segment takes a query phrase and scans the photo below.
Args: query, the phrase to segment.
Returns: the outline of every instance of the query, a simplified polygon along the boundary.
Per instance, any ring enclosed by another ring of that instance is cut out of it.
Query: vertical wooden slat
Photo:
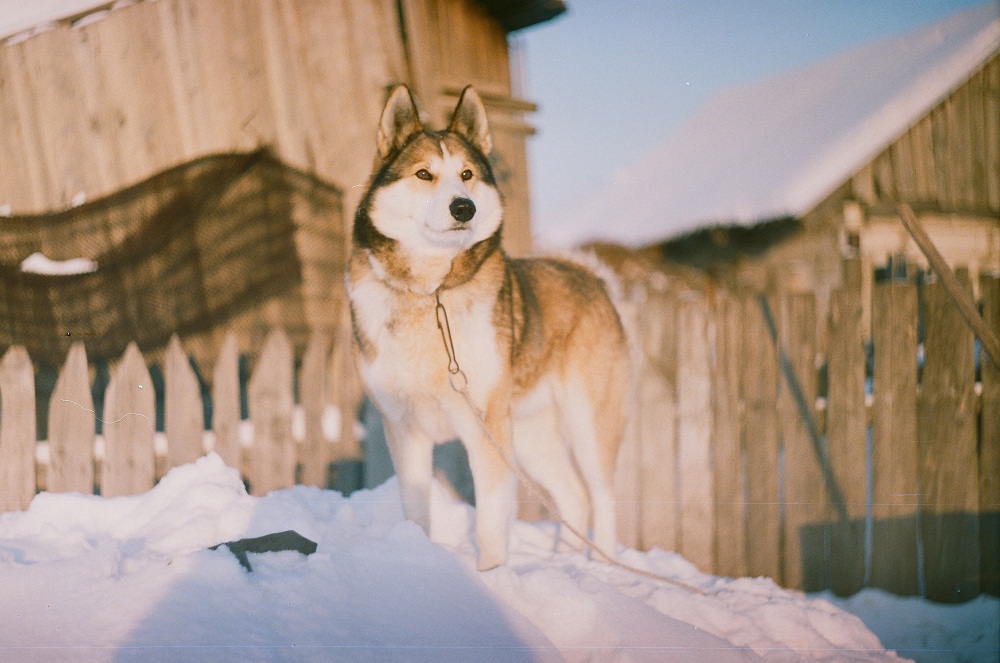
[[[94,405],[89,380],[86,352],[83,343],[78,341],[71,345],[67,358],[60,373],[50,401],[48,415],[48,437],[50,457],[46,485],[50,492],[77,492],[85,494],[93,494],[95,477],[94,464],[95,416]]]
[[[640,540],[639,520],[640,480],[639,467],[640,441],[638,433],[639,418],[638,410],[633,403],[626,407],[627,420],[621,446],[618,453],[615,481],[615,489],[617,520],[617,533],[619,542],[629,548],[638,548]],[[620,302],[620,312],[625,327],[633,332],[632,341],[639,345],[638,333],[640,316],[644,310],[638,297]],[[632,358],[636,363],[633,369],[637,375],[642,361],[641,355],[635,353]]]
[[[212,427],[215,441],[214,450],[228,466],[243,470],[243,455],[239,435],[240,417],[239,351],[236,335],[230,330],[226,335],[213,371],[212,394]]]
[[[873,290],[873,336],[874,354],[873,394],[872,508],[873,516],[871,585],[899,595],[917,595],[919,588],[918,573],[916,505],[918,501],[916,396],[917,392],[917,291],[913,282],[877,283]]]
[[[746,562],[745,479],[743,468],[743,456],[739,394],[742,327],[739,301],[729,296],[720,295],[717,299],[716,317],[715,358],[713,445],[713,483],[715,506],[714,535],[715,565],[712,573],[732,577],[744,577],[747,573]]]
[[[816,302],[813,293],[794,293],[786,296],[781,328],[781,340],[788,362],[784,379],[779,399],[780,426],[784,452],[784,535],[785,553],[784,586],[816,591],[823,586],[823,541],[816,535],[823,530],[817,527],[824,520],[826,500],[821,458],[817,455],[815,443],[815,404],[817,395],[816,356]],[[790,378],[795,379],[795,384],[789,384]]]
[[[112,376],[106,392],[103,415],[105,450],[101,478],[101,495],[107,497],[138,494],[153,488],[155,479],[153,439],[155,430],[155,394],[148,370],[135,342],[128,345],[121,362]]]
[[[164,424],[168,447],[167,452],[167,468],[171,468],[193,462],[203,454],[204,415],[199,383],[188,358],[181,345],[179,337],[175,334],[170,339],[165,358],[165,415]]]
[[[679,552],[702,571],[711,571],[713,559],[712,538],[715,511],[713,500],[713,480],[711,467],[712,407],[712,378],[710,362],[709,322],[707,318],[707,303],[701,298],[686,298],[681,301],[678,312],[678,347],[683,349],[677,356],[677,379],[680,386],[677,391],[678,427],[678,492],[680,501]]]
[[[777,414],[777,392],[778,366],[776,353],[758,300],[752,297],[743,301],[744,338],[741,374],[741,390],[744,403],[743,435],[747,458],[747,529],[746,534],[747,570],[750,575],[770,577],[781,583],[780,517],[778,499],[778,458],[779,438]]]
[[[982,590],[995,596],[1000,596],[1000,364],[1000,358],[991,358],[984,351],[981,356],[982,393],[979,483],[980,534],[981,570]],[[980,279],[980,290],[983,302],[983,317],[988,328],[1000,331],[1000,276],[983,274]]]
[[[299,395],[305,421],[305,439],[299,446],[299,463],[302,469],[300,481],[304,485],[326,488],[328,479],[328,469],[330,461],[329,446],[323,436],[322,420],[326,397],[326,375],[328,363],[329,342],[324,333],[314,332],[306,350],[300,375]]]
[[[34,373],[29,355],[23,346],[13,346],[7,350],[0,361],[0,406],[2,413],[0,420],[0,512],[22,510],[28,506],[35,494],[35,454],[36,438]]]
[[[645,357],[639,378],[637,401],[639,409],[640,463],[640,521],[641,547],[648,549],[654,547],[669,550],[677,550],[678,511],[676,477],[676,409],[675,396],[676,374],[676,298],[669,296],[651,300],[646,309],[645,329],[643,334]]]
[[[833,521],[831,528],[830,557],[831,589],[838,595],[851,596],[862,588],[865,575],[864,524],[867,508],[867,472],[865,393],[865,358],[860,259],[844,260],[844,282],[831,298],[829,361],[829,384],[827,418],[827,445],[833,477],[844,501],[842,505],[832,504],[830,514]]]
[[[286,334],[281,329],[270,332],[249,384],[249,396],[250,418],[254,428],[254,438],[247,475],[253,495],[263,495],[275,490],[292,486],[295,481],[296,457],[291,427],[293,403],[293,357],[291,345]]]
[[[973,335],[941,283],[935,282],[924,287],[925,335],[925,363],[918,405],[918,444],[920,468],[919,485],[922,496],[920,523],[925,563],[927,597],[933,601],[952,602],[969,600],[979,593],[978,503],[979,499],[978,462],[974,397]],[[963,288],[969,285],[967,271],[958,275]]]

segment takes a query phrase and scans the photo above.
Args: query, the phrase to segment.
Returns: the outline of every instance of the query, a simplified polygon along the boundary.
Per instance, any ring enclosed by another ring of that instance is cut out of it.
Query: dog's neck
[[[478,242],[454,257],[438,256],[406,256],[398,245],[366,248],[365,252],[376,278],[394,290],[420,295],[431,295],[440,290],[446,290],[458,287],[472,280],[486,261],[492,256],[501,253],[501,234],[499,230],[491,236]]]

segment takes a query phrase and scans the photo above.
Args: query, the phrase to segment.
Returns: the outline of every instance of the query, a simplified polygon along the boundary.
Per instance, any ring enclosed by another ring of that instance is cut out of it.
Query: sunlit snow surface
[[[39,494],[27,512],[0,515],[0,661],[284,661],[289,660],[564,661],[874,661],[894,658],[858,618],[823,601],[780,589],[766,579],[724,579],[703,574],[673,553],[624,551],[623,561],[704,588],[708,597],[591,561],[580,553],[552,553],[554,524],[516,523],[511,564],[485,573],[476,572],[472,508],[435,493],[433,542],[415,525],[403,519],[396,480],[346,498],[335,492],[297,486],[259,499],[247,495],[237,473],[214,454],[172,471],[152,491],[136,497],[106,498],[68,494]],[[292,529],[320,544],[309,558],[293,551],[250,555],[254,573],[246,573],[228,549],[207,550],[217,543]]]

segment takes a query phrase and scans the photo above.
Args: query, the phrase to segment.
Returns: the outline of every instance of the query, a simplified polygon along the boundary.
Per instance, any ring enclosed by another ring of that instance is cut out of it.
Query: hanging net
[[[60,364],[71,342],[83,341],[90,357],[116,358],[133,339],[143,351],[162,347],[174,332],[182,336],[212,330],[268,300],[297,299],[300,313],[306,291],[329,298],[343,271],[346,251],[340,189],[283,164],[265,150],[248,153],[209,156],[166,170],[141,183],[71,209],[48,214],[0,218],[0,347],[24,345],[33,358]],[[294,325],[308,326],[301,312]]]

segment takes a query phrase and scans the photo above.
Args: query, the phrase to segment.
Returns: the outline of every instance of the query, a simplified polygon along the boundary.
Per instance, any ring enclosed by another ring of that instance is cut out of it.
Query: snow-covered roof
[[[104,10],[123,5],[134,4],[134,0],[114,1],[102,0],[0,0],[0,41],[12,37],[17,41],[48,29],[60,21],[87,15],[99,10]]]
[[[720,223],[750,225],[764,219],[785,215],[801,216],[822,200],[968,78],[1000,48],[1000,6],[994,2],[961,13],[908,34],[873,42],[769,80],[729,88],[712,97],[696,114],[645,157],[625,169],[552,226],[560,228],[560,244],[601,239],[639,245]]]

